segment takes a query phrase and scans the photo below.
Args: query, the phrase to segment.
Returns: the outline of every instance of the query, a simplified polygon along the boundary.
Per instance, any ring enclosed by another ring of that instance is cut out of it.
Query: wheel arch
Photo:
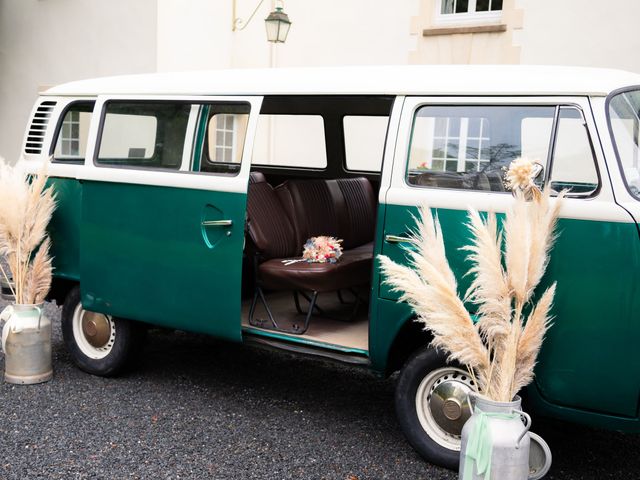
[[[417,321],[417,317],[413,316],[404,322],[394,338],[388,354],[386,365],[386,375],[390,375],[401,369],[411,355],[417,350],[429,344],[433,338],[432,334],[424,328],[423,324]]]
[[[74,287],[79,285],[79,281],[75,280],[54,277],[52,281],[51,288],[46,300],[50,301],[55,300],[58,306],[62,306],[64,303],[68,294]]]

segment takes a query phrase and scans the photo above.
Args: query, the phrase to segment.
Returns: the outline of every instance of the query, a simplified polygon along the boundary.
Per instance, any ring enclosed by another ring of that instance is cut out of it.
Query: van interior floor
[[[364,352],[368,351],[368,304],[362,302],[352,320],[347,320],[353,310],[353,306],[342,304],[335,292],[321,294],[318,298],[318,305],[326,315],[340,319],[329,318],[316,313],[311,318],[307,331],[301,335],[277,331],[271,328],[261,328],[254,325],[249,325],[249,311],[251,303],[251,298],[242,302],[242,328],[250,328],[266,332],[277,333],[293,340],[302,339],[343,347]],[[276,322],[285,329],[291,329],[294,324],[303,325],[305,316],[300,314],[296,309],[292,292],[274,292],[266,294],[266,298]],[[267,313],[259,300],[253,318],[263,320],[266,327],[270,325]],[[308,303],[301,297],[300,301],[302,309],[306,310]]]

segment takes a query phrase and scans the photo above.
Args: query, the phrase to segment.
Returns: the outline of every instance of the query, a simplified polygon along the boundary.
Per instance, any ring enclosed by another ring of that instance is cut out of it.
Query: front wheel
[[[402,429],[409,442],[423,458],[431,463],[454,470],[458,468],[462,428],[472,412],[467,395],[476,388],[470,375],[457,365],[447,364],[445,355],[432,348],[426,348],[418,351],[411,356],[402,369],[396,386],[395,395],[396,412]]]
[[[78,367],[86,372],[101,376],[111,376],[119,374],[132,358],[136,351],[142,335],[141,327],[132,321],[86,310],[82,306],[79,285],[70,291],[65,300],[61,317],[61,323],[63,338],[71,357]]]

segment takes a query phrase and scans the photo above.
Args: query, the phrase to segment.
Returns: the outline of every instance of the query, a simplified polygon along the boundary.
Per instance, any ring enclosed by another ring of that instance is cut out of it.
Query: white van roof
[[[72,82],[51,88],[43,95],[70,96],[123,95],[258,95],[281,94],[332,94],[446,95],[579,95],[604,96],[619,88],[640,84],[640,75],[618,70],[577,67],[505,65],[465,65],[433,66],[421,65],[417,66],[388,66],[309,68],[240,69],[147,74],[108,77]]]

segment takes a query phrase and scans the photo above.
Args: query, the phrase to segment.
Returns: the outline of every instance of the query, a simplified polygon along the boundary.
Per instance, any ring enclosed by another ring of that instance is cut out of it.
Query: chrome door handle
[[[394,235],[385,235],[385,242],[393,244],[402,243],[410,243],[412,244],[416,242],[413,238],[405,237]]]
[[[206,221],[202,221],[201,224],[203,226],[232,226],[233,222],[232,220],[208,220]]]

